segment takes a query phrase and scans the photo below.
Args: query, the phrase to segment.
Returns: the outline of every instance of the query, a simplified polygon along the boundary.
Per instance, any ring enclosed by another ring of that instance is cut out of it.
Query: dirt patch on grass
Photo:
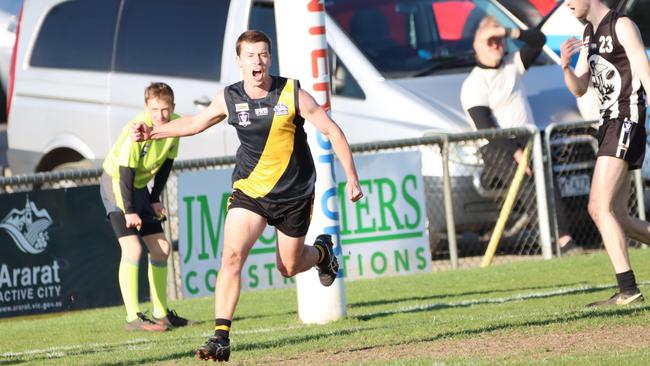
[[[646,348],[650,345],[650,326],[608,326],[601,328],[595,328],[567,333],[549,332],[545,333],[523,334],[516,332],[498,332],[469,338],[426,341],[417,341],[396,345],[373,346],[329,353],[323,351],[302,353],[293,357],[256,359],[251,364],[313,365],[328,364],[354,364],[372,361],[402,361],[423,358],[430,358],[441,361],[460,358],[470,361],[526,360],[530,361],[572,355],[579,355],[628,350]],[[250,364],[245,361],[238,364]]]

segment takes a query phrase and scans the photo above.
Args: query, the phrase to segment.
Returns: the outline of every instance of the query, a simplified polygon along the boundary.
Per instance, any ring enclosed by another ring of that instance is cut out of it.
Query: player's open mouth
[[[252,77],[258,78],[262,75],[262,71],[260,70],[253,70],[252,75],[254,76]]]

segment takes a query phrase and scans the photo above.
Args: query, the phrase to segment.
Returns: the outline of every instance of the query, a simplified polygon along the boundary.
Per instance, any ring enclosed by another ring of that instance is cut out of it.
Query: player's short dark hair
[[[168,84],[161,82],[153,82],[145,88],[144,97],[146,104],[150,98],[155,98],[164,100],[173,105],[174,103],[174,94],[172,88]]]
[[[263,32],[255,30],[247,30],[241,34],[238,38],[236,42],[236,53],[239,57],[241,49],[241,44],[245,42],[246,43],[253,43],[264,42],[267,44],[269,53],[273,52],[272,51],[272,47],[270,38]]]

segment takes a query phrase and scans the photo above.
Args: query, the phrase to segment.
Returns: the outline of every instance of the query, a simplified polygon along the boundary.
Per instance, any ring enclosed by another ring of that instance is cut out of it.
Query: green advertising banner
[[[343,274],[346,279],[355,279],[414,273],[431,270],[428,236],[426,229],[426,213],[419,152],[398,152],[354,157],[365,194],[363,199],[355,203],[350,202],[344,194],[344,182],[338,182],[340,218],[340,236],[342,241],[343,263]],[[214,292],[214,285],[220,263],[227,200],[230,194],[232,169],[217,170],[182,173],[178,181],[179,246],[183,294],[186,297],[208,296]],[[277,270],[275,262],[275,233],[273,228],[268,228],[254,246],[242,272],[242,289],[251,289],[293,286],[293,279],[283,278]],[[340,166],[336,164],[336,177],[344,177]],[[325,206],[329,200],[324,196]]]
[[[359,172],[360,184],[364,192],[364,199],[354,203],[348,200],[344,193],[345,182],[340,182],[338,186],[340,217],[340,235],[342,239],[344,278],[349,279],[371,278],[389,275],[405,274],[431,270],[431,266],[428,236],[426,228],[426,213],[423,181],[421,171],[421,153],[415,151],[355,156],[355,163]],[[345,177],[341,166],[337,163],[335,172],[337,177]]]

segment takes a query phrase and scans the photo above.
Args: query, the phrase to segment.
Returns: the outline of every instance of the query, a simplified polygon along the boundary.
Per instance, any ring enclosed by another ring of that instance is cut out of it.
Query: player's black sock
[[[624,272],[616,274],[616,277],[619,289],[621,293],[630,294],[635,294],[639,292],[633,271],[631,270]]]
[[[229,332],[232,321],[227,319],[217,318],[215,320],[215,334],[214,332],[215,337],[229,338]]]

